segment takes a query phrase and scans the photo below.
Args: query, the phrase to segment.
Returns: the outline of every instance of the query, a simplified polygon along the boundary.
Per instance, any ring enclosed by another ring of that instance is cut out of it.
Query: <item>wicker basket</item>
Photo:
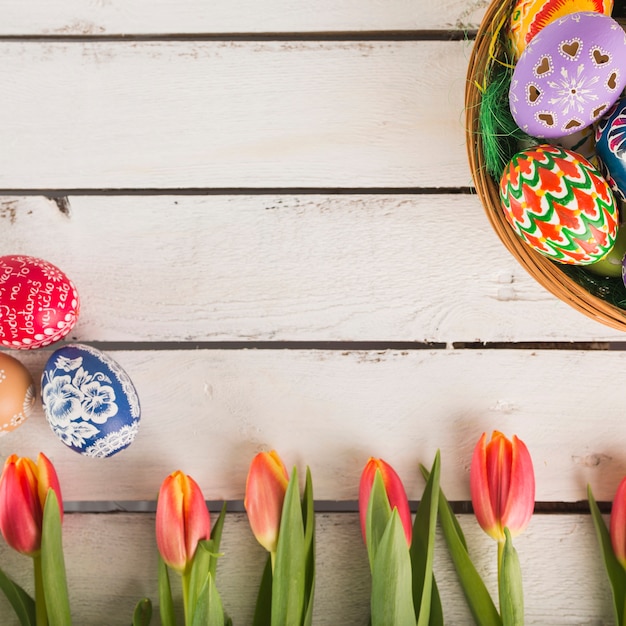
[[[565,269],[532,249],[520,239],[507,222],[504,212],[500,206],[498,183],[488,174],[484,165],[482,144],[479,129],[478,113],[481,99],[481,92],[476,83],[481,84],[489,61],[494,39],[493,35],[504,18],[508,20],[512,6],[511,2],[506,0],[494,0],[488,9],[479,29],[470,59],[465,94],[467,147],[470,166],[476,190],[491,224],[498,236],[509,251],[538,282],[554,295],[591,318],[619,330],[626,330],[626,311],[591,293],[589,289],[567,275]]]

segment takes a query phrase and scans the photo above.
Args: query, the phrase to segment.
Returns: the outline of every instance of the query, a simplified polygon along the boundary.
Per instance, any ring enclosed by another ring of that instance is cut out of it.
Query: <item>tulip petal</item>
[[[0,531],[8,544],[14,549],[24,554],[33,555],[39,551],[41,543],[41,528],[43,512],[37,493],[37,469],[32,460],[11,455],[6,461],[0,481]]]
[[[37,460],[38,487],[38,497],[43,511],[49,487],[53,489],[56,495],[59,506],[61,521],[63,520],[63,503],[60,484],[55,468],[49,460],[43,453],[39,453]]]
[[[626,566],[626,477],[621,482],[616,492],[612,506],[610,520],[610,535],[614,553],[616,557],[625,568]]]
[[[483,433],[476,446],[472,458],[470,472],[470,486],[471,496],[474,512],[478,522],[485,532],[497,540],[501,539],[492,502],[490,491],[490,482],[488,473],[487,454],[486,433]]]
[[[184,571],[186,563],[184,519],[182,515],[183,507],[183,493],[180,487],[180,472],[176,471],[168,476],[162,483],[157,502],[156,519],[156,537],[158,549],[164,561],[167,565],[180,572]]]
[[[275,451],[258,453],[252,461],[247,478],[244,503],[251,528],[257,540],[269,552],[276,552],[283,505],[289,479],[287,471],[281,459]]]
[[[511,444],[510,483],[507,500],[502,513],[502,526],[508,528],[512,537],[519,535],[527,526],[533,514],[535,497],[535,482],[534,471],[531,456],[525,444],[514,435]]]
[[[185,548],[188,561],[192,559],[199,541],[210,539],[210,517],[203,494],[199,486],[190,476],[183,474],[182,477],[181,486],[183,493],[183,517],[185,528]]]

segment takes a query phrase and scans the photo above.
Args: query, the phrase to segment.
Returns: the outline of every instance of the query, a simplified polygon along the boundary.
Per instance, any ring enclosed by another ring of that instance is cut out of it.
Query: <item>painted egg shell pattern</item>
[[[531,247],[553,260],[561,263],[583,265],[596,262],[606,255],[613,246],[617,235],[618,219],[618,210],[616,202],[607,183],[598,171],[583,157],[566,149],[548,145],[543,145],[522,151],[515,155],[506,168],[500,182],[500,200],[507,219],[517,234]]]
[[[528,134],[535,137],[552,138],[572,134],[593,123],[609,110],[619,97],[626,83],[626,35],[620,25],[611,17],[596,12],[581,12],[565,16],[543,28],[528,44],[514,69],[509,94],[510,110],[517,125]]]
[[[21,425],[30,415],[34,406],[36,395],[34,383],[29,371],[20,361],[5,353],[0,353],[0,435],[4,435]]]
[[[140,404],[134,385],[124,370],[109,356],[92,347],[80,344],[68,344],[55,351],[47,361],[42,376],[42,403],[47,420],[54,433],[70,448],[88,457],[108,457],[117,453],[130,445],[138,432],[140,417]]]
[[[622,97],[599,122],[596,129],[596,150],[601,170],[607,181],[616,195],[623,200],[626,200],[626,98]]]
[[[29,256],[9,255],[0,257],[0,342],[6,347],[18,349],[32,349],[50,345],[66,336],[76,323],[79,312],[79,298],[74,284],[59,268],[44,260]]]
[[[516,58],[519,58],[526,46],[539,31],[552,22],[566,15],[577,12],[596,12],[611,15],[613,7],[613,0],[518,0],[511,13],[509,36],[511,48]]]

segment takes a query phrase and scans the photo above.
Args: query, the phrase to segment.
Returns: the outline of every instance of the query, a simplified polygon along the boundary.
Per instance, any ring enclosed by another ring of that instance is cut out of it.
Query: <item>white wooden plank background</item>
[[[259,196],[159,196],[69,197],[69,215],[60,212],[54,201],[42,197],[0,198],[0,221],[5,238],[4,253],[28,254],[46,259],[63,269],[76,284],[84,305],[71,338],[82,341],[362,341],[470,342],[623,340],[624,334],[586,318],[544,290],[510,255],[491,230],[477,197],[466,195],[299,195],[263,195]]]
[[[140,597],[148,596],[157,604],[157,562],[154,535],[154,514],[71,515],[65,517],[64,534],[67,573],[72,596],[74,623],[95,626],[123,626],[128,624],[134,605]],[[600,625],[612,623],[611,596],[591,520],[587,515],[534,516],[526,532],[515,540],[521,563],[523,576],[526,622],[530,626]],[[369,595],[369,568],[356,514],[317,514],[317,575],[313,623],[325,626],[363,626],[367,624]],[[228,514],[222,544],[224,555],[218,567],[217,581],[225,606],[237,624],[250,624],[260,577],[267,553],[255,542],[244,514]],[[437,543],[435,570],[444,608],[445,623],[454,626],[466,626],[472,622],[441,536]],[[494,577],[495,543],[480,530],[473,516],[460,516],[471,555],[495,598],[496,582]],[[32,590],[31,559],[10,552],[0,545],[0,560],[26,588]],[[3,618],[3,626],[16,626],[18,621]],[[5,598],[0,598],[0,610],[7,610]]]
[[[411,499],[419,499],[424,486],[417,464],[430,465],[438,447],[442,455],[442,483],[450,500],[469,500],[468,472],[473,448],[483,431],[499,430],[520,436],[527,444],[535,461],[538,501],[584,501],[588,482],[592,484],[598,500],[611,500],[626,467],[620,444],[624,431],[622,389],[612,373],[626,369],[626,352],[542,350],[385,351],[221,350],[150,351],[110,352],[135,382],[142,405],[142,421],[138,438],[127,450],[110,459],[87,459],[66,448],[51,432],[40,409],[19,429],[0,439],[0,457],[14,452],[32,457],[44,449],[58,469],[67,500],[154,500],[163,477],[179,467],[196,478],[208,499],[243,499],[247,470],[253,455],[261,449],[276,448],[289,466],[310,464],[318,500],[357,500],[359,475],[370,455],[388,459],[402,476]],[[21,357],[38,380],[49,351],[40,350]]]
[[[417,467],[442,449],[444,487],[449,499],[467,501],[471,448],[482,431],[497,428],[525,439],[535,460],[538,500],[578,510],[588,482],[599,500],[609,501],[626,469],[620,376],[626,357],[623,350],[561,350],[554,342],[587,342],[594,347],[623,346],[624,335],[583,317],[536,284],[498,242],[475,196],[452,192],[472,185],[465,154],[463,98],[471,41],[463,41],[465,30],[477,28],[487,0],[375,0],[307,3],[267,0],[230,2],[164,1],[0,0],[0,79],[6,91],[0,102],[0,254],[28,253],[57,263],[78,284],[84,310],[70,339],[99,344],[123,365],[137,386],[144,410],[139,436],[129,449],[109,460],[85,459],[65,448],[49,430],[39,406],[27,424],[0,440],[0,462],[11,452],[33,456],[43,449],[59,470],[65,498],[74,509],[107,501],[150,505],[164,476],[177,467],[195,476],[209,500],[241,500],[249,461],[260,448],[276,447],[289,465],[312,466],[316,499],[354,503],[361,468],[369,455],[383,456],[398,469],[414,501],[424,488]],[[152,513],[67,514],[65,540],[75,623],[79,626],[127,625],[134,603],[144,594],[156,598],[156,556]],[[610,597],[589,515],[538,514],[517,543],[524,573],[528,625],[612,624]],[[355,513],[319,513],[316,624],[367,624],[368,570]],[[228,514],[219,585],[236,624],[249,624],[264,553],[253,540],[243,513]],[[448,625],[466,625],[470,620],[440,539],[436,564]],[[495,589],[495,548],[469,515],[460,516],[481,571]],[[0,543],[0,565],[31,589],[29,562]],[[537,349],[451,349],[462,342],[523,342],[536,342]],[[16,354],[38,380],[50,350]],[[0,598],[0,624],[12,626],[5,600]],[[412,342],[434,342],[440,349],[409,349]],[[55,189],[69,197],[50,201]]]
[[[218,0],[208,3],[197,0],[186,0],[179,2],[172,0],[110,0],[86,3],[79,0],[32,0],[27,3],[16,0],[3,0],[1,7],[0,35],[86,35],[188,33],[322,32],[451,29],[476,28],[487,5],[486,0],[443,0],[422,0],[410,2],[403,0],[345,0],[338,2],[319,0],[315,3],[281,0],[240,0],[234,1]]]
[[[465,42],[243,42],[229,41],[207,42],[0,42],[0,83],[10,85],[10,96],[0,99],[0,145],[0,189],[36,188],[301,187],[450,187],[471,185],[464,144],[463,94],[470,44]]]

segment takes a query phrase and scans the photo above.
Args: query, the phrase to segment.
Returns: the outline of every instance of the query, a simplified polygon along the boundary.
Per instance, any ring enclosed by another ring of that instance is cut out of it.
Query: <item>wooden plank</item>
[[[469,3],[458,0],[412,0],[386,0],[346,1],[339,3],[321,0],[313,4],[302,1],[272,0],[239,0],[235,2],[216,0],[210,3],[193,0],[178,2],[171,0],[127,0],[111,0],[85,3],[78,0],[33,0],[27,4],[14,0],[3,0],[1,8],[0,35],[77,35],[86,36],[179,33],[275,33],[455,29],[475,28],[487,5],[486,0],[473,0]]]
[[[61,267],[76,284],[83,302],[80,320],[71,336],[80,341],[416,341],[421,342],[622,340],[625,335],[587,318],[551,295],[526,273],[495,236],[476,197],[463,195],[357,196],[270,196],[240,196],[70,197],[68,216],[46,197],[0,198],[4,253],[18,253],[41,257]]]
[[[109,352],[134,380],[142,406],[142,423],[135,443],[112,459],[93,459],[79,456],[54,438],[38,405],[31,418],[16,430],[0,439],[0,462],[12,453],[34,457],[43,450],[57,467],[66,501],[154,500],[164,476],[179,468],[195,477],[208,499],[242,500],[249,463],[258,450],[276,448],[289,466],[311,466],[317,500],[357,500],[359,476],[369,456],[382,457],[396,467],[411,499],[419,500],[424,486],[417,464],[430,465],[437,449],[442,451],[442,485],[450,500],[469,500],[469,467],[473,449],[482,432],[497,429],[525,440],[535,463],[538,501],[577,501],[586,499],[586,484],[592,484],[597,500],[610,500],[626,471],[621,442],[624,431],[622,392],[615,375],[626,368],[626,352],[597,352],[477,350],[395,351],[190,350]],[[17,354],[38,381],[49,350]]]
[[[463,95],[470,42],[235,42],[6,42],[0,43],[0,82],[11,86],[11,95],[0,102],[0,117],[9,122],[0,126],[0,143],[5,146],[0,159],[0,189],[44,188],[325,187],[447,187],[471,184],[464,146]]]
[[[153,514],[66,515],[64,526],[64,544],[74,623],[98,626],[121,626],[129,623],[134,604],[140,597],[149,596],[157,604],[157,565]],[[539,626],[552,625],[613,623],[610,592],[590,517],[583,515],[534,516],[526,532],[514,540],[520,557],[523,576],[526,624]],[[356,514],[317,514],[317,573],[313,623],[323,626],[357,626],[367,622],[369,601],[369,568]],[[265,553],[252,537],[245,514],[229,514],[226,520],[222,545],[224,555],[218,567],[217,581],[224,604],[236,624],[250,624]],[[436,548],[435,572],[442,600],[446,625],[466,626],[471,620],[443,542],[440,536]],[[495,572],[496,546],[480,529],[472,516],[460,516],[473,560],[496,598]],[[32,593],[30,559],[14,553],[3,543],[0,547],[0,560],[3,568]],[[4,597],[0,597],[0,607],[4,626],[17,626]],[[175,577],[171,583],[176,591],[180,585]]]

